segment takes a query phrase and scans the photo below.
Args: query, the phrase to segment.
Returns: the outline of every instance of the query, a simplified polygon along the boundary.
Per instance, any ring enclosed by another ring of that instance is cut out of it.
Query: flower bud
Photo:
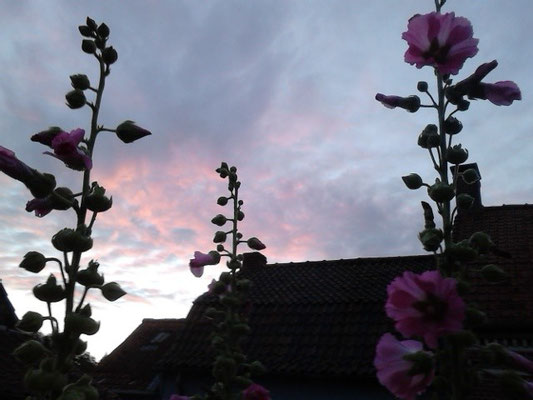
[[[28,340],[16,348],[13,352],[14,356],[21,361],[27,364],[32,364],[38,361],[43,358],[47,351],[47,350],[41,343],[36,340]]]
[[[55,277],[52,273],[47,280],[46,284],[39,284],[33,288],[33,293],[36,298],[41,301],[49,303],[58,302],[65,298],[65,291],[62,286],[58,285]]]
[[[405,184],[409,189],[414,190],[419,189],[423,184],[422,178],[417,174],[416,173],[412,173],[406,176],[402,176],[402,179]]]
[[[458,133],[462,130],[463,127],[461,122],[456,118],[452,116],[449,116],[444,122],[444,132],[450,135],[454,135]]]
[[[428,124],[421,133],[418,138],[418,145],[423,148],[427,149],[437,147],[440,145],[440,137],[438,133],[438,129],[436,125],[432,124]]]
[[[23,315],[22,319],[17,322],[16,325],[17,328],[23,331],[35,333],[39,331],[42,326],[44,320],[42,315],[36,312],[28,311]]]
[[[138,126],[131,120],[126,120],[116,127],[116,134],[119,139],[125,143],[131,143],[143,137],[151,134],[151,132]]]
[[[470,168],[463,172],[461,175],[466,184],[472,184],[479,181],[480,177],[476,170],[472,168]]]
[[[91,37],[93,36],[93,32],[92,29],[85,25],[80,25],[82,26],[78,26],[79,31],[82,36],[87,37]]]
[[[92,31],[96,31],[97,27],[97,25],[95,21],[92,18],[88,17],[86,19],[86,24]]]
[[[243,213],[240,209],[237,213],[237,219],[238,221],[242,221],[245,217],[244,211]]]
[[[65,318],[65,330],[68,330],[78,335],[81,334],[92,335],[98,332],[100,323],[89,317],[83,316],[78,313],[70,312]]]
[[[218,244],[216,248],[217,252],[223,252],[224,250],[224,246],[222,244]]]
[[[94,212],[104,212],[110,209],[112,205],[112,197],[108,198],[105,194],[105,188],[101,187],[95,182],[94,182],[90,192],[86,198],[86,205],[88,209]]]
[[[52,208],[56,210],[66,210],[70,208],[75,202],[74,196],[72,192],[69,188],[65,187],[58,187],[50,194],[51,204]]]
[[[102,58],[104,62],[108,65],[110,65],[117,61],[118,57],[118,54],[116,50],[111,46],[106,48],[102,51]]]
[[[430,198],[436,202],[440,203],[444,202],[449,201],[453,198],[455,194],[452,186],[441,182],[437,179],[435,184],[428,188],[428,194]]]
[[[101,287],[102,294],[106,300],[113,302],[125,295],[126,293],[120,286],[118,283],[114,282],[109,282]]]
[[[81,47],[83,51],[84,52],[88,54],[94,54],[96,50],[96,45],[94,41],[89,39],[86,39],[82,40],[82,45]]]
[[[85,90],[89,88],[90,87],[90,83],[89,79],[87,75],[81,74],[75,74],[77,75],[72,75],[70,76],[71,82],[71,84],[74,89]]]
[[[221,231],[217,231],[214,236],[213,242],[216,243],[224,243],[226,240],[227,235],[225,232]]]
[[[266,248],[266,247],[259,239],[255,237],[252,237],[247,240],[247,244],[250,249],[260,251]]]
[[[78,338],[74,347],[74,351],[76,355],[80,355],[84,353],[87,349],[87,342],[82,340]]]
[[[460,193],[456,198],[456,203],[458,208],[463,210],[467,210],[473,205],[475,198],[465,193]]]
[[[491,239],[489,235],[484,232],[474,232],[469,239],[469,244],[474,248],[481,254],[485,254],[489,253],[494,244]]]
[[[224,215],[220,214],[217,214],[211,221],[212,223],[218,226],[222,226],[226,223],[227,219]]]
[[[440,229],[434,228],[426,229],[419,233],[419,239],[423,246],[426,251],[430,251],[432,252],[437,251],[444,237],[443,233]]]
[[[460,111],[467,111],[469,108],[470,102],[464,99],[461,99],[457,104],[457,109]]]
[[[470,246],[468,240],[463,240],[457,243],[453,243],[448,249],[448,250],[452,257],[458,261],[463,262],[467,262],[474,261],[478,257],[478,253],[475,249]]]
[[[30,251],[24,255],[23,259],[19,266],[21,268],[25,269],[30,272],[37,273],[41,271],[45,267],[46,263],[46,259],[43,254],[35,251]]]
[[[104,50],[106,46],[106,39],[105,39],[101,37],[97,36],[95,39],[95,43],[97,48],[101,50]]]
[[[82,107],[86,104],[86,99],[85,95],[83,91],[79,89],[75,89],[67,93],[65,97],[67,102],[67,106],[72,109],[78,109]]]
[[[417,84],[417,89],[418,91],[423,93],[428,91],[428,83],[424,81],[419,81]]]
[[[104,23],[103,23],[98,26],[97,31],[98,36],[103,37],[101,38],[106,38],[109,36],[110,32],[109,27]]]
[[[217,204],[221,206],[225,206],[228,202],[228,198],[223,196],[222,196],[217,199]]]
[[[65,228],[55,234],[52,238],[52,243],[55,248],[60,251],[67,252],[77,251],[82,252],[88,251],[92,248],[93,242],[92,238],[83,234],[78,230],[74,231],[73,229]]]
[[[490,282],[494,283],[503,281],[507,278],[507,274],[501,268],[496,265],[492,264],[490,264],[483,267],[480,272],[482,277],[487,281]]]
[[[103,275],[99,274],[98,272],[99,263],[92,260],[89,263],[88,268],[83,270],[78,271],[76,278],[76,281],[82,285],[87,287],[90,286],[96,286],[104,284],[104,279]]]
[[[457,165],[465,162],[468,158],[468,150],[462,148],[461,144],[459,144],[448,148],[446,151],[446,160],[451,163]]]

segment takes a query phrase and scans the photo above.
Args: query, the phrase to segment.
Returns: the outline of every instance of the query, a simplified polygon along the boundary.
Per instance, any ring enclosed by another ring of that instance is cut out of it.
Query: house
[[[373,361],[376,342],[383,333],[393,330],[393,323],[384,313],[387,285],[406,270],[421,272],[435,267],[433,256],[386,257],[271,264],[260,253],[249,253],[245,255],[241,274],[254,283],[250,298],[249,322],[252,332],[242,345],[250,360],[260,360],[269,371],[255,380],[269,389],[274,400],[326,399],[331,400],[374,399],[394,399],[392,395],[377,382]],[[476,196],[475,208],[456,216],[454,233],[456,241],[469,237],[474,232],[483,231],[489,234],[501,254],[509,254],[510,258],[490,256],[482,264],[495,263],[508,272],[510,278],[501,284],[490,284],[475,278],[468,297],[487,313],[490,322],[477,330],[482,343],[497,342],[521,353],[533,355],[533,230],[533,205],[507,205],[495,207],[484,207],[481,202],[479,183],[458,189]],[[210,386],[213,355],[210,346],[211,325],[203,313],[217,299],[207,292],[196,299],[179,333],[157,367],[162,400],[167,400],[170,393],[190,395],[204,391]],[[477,387],[468,400],[507,399],[492,379]]]
[[[143,319],[142,323],[114,350],[99,362],[93,381],[98,388],[102,399],[122,399],[155,400],[161,398],[161,393],[159,392],[160,380],[154,372],[154,366],[165,354],[176,340],[176,337],[183,327],[184,319]]]
[[[25,390],[23,383],[23,377],[26,369],[24,365],[17,360],[12,354],[13,350],[25,341],[29,339],[28,335],[22,333],[15,329],[15,325],[18,320],[13,306],[9,299],[1,280],[0,281],[0,360],[0,397],[3,400],[23,400],[28,394]]]

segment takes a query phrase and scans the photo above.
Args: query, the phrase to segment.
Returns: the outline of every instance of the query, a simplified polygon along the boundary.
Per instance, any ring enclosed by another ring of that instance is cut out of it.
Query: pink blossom
[[[271,399],[270,394],[270,392],[262,386],[258,384],[254,383],[253,383],[245,389],[242,393],[243,400],[269,400]]]
[[[190,397],[188,396],[183,396],[176,394],[172,394],[169,400],[190,400]]]
[[[386,333],[380,339],[376,348],[376,355],[374,361],[374,365],[377,370],[377,375],[379,382],[387,388],[392,393],[401,399],[412,400],[419,394],[423,392],[431,383],[434,376],[434,370],[432,367],[428,372],[419,371],[419,373],[414,373],[416,368],[415,363],[407,359],[406,356],[413,355],[419,352],[426,353],[428,360],[433,354],[429,352],[423,352],[423,343],[412,340],[398,341],[391,333]]]
[[[417,14],[409,20],[407,31],[402,34],[402,38],[407,41],[409,47],[404,56],[406,62],[419,68],[427,65],[435,67],[442,75],[449,74],[457,74],[462,67],[467,58],[472,57],[478,52],[478,39],[473,38],[473,29],[469,20],[463,17],[455,17],[454,13],[441,14],[436,12],[423,15]]]
[[[1,171],[12,178],[21,182],[28,188],[35,197],[40,198],[46,197],[54,188],[56,183],[53,175],[47,174],[43,174],[36,170],[28,166],[17,158],[14,152],[0,145],[0,171]]]
[[[79,171],[92,168],[92,161],[88,155],[80,148],[78,146],[82,140],[84,135],[84,130],[78,128],[69,133],[65,132],[61,132],[54,136],[51,142],[54,153],[48,152],[44,152],[44,153],[52,156],[64,162],[67,167]]]
[[[207,254],[202,253],[198,251],[195,251],[193,260],[192,258],[189,263],[190,269],[194,276],[199,277],[203,276],[204,266],[209,265],[213,265],[217,264],[220,260],[220,255],[215,251],[210,252]]]
[[[511,104],[515,100],[521,100],[521,92],[515,82],[509,81],[502,81],[492,84],[482,83],[480,84],[481,94],[478,98],[482,99],[486,99],[496,105],[500,105],[507,106]]]
[[[387,315],[396,321],[395,328],[406,337],[417,335],[423,337],[426,344],[432,348],[436,348],[439,336],[446,334],[460,331],[465,314],[465,304],[457,292],[455,278],[443,278],[438,271],[427,271],[421,274],[416,274],[407,270],[403,275],[394,279],[387,287],[388,298],[385,307]]]
[[[38,217],[43,217],[53,210],[52,196],[48,196],[41,199],[36,198],[27,202],[25,210],[29,212],[35,211],[35,215]]]
[[[390,108],[394,108],[399,107],[404,109],[410,112],[416,112],[420,107],[420,98],[417,96],[413,96],[403,97],[392,95],[385,95],[381,93],[376,93],[375,99],[381,102],[385,107]]]

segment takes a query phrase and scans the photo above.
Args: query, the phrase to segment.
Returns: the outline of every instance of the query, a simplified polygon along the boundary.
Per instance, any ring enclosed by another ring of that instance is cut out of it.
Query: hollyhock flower
[[[53,210],[53,206],[51,196],[46,197],[41,199],[34,199],[27,202],[26,207],[26,211],[30,212],[34,211],[37,217],[43,217],[48,214]]]
[[[245,389],[242,393],[243,397],[243,400],[269,400],[271,399],[269,391],[259,384],[253,383]]]
[[[411,340],[399,341],[391,333],[386,333],[380,339],[376,348],[376,355],[374,361],[374,365],[377,370],[377,375],[379,382],[387,388],[392,393],[401,399],[412,400],[419,394],[423,392],[431,383],[434,377],[434,371],[432,363],[432,353],[423,351],[423,345],[420,341]]]
[[[47,130],[43,131],[41,131],[31,136],[31,141],[37,142],[45,145],[51,148],[52,148],[52,141],[58,134],[62,132],[62,129],[58,127],[51,127]]]
[[[191,258],[189,263],[190,269],[194,276],[199,277],[203,276],[204,266],[209,265],[216,265],[220,260],[220,256],[218,252],[212,251],[207,254],[197,251],[195,251],[193,260]]]
[[[427,65],[432,66],[438,70],[440,74],[457,74],[462,67],[467,58],[472,57],[478,52],[478,39],[473,38],[473,30],[470,21],[463,17],[455,17],[454,13],[441,14],[436,12],[423,15],[417,14],[409,20],[407,31],[402,34],[402,38],[407,41],[409,47],[404,56],[406,62],[419,68]]]
[[[403,97],[392,95],[386,95],[379,93],[375,95],[375,99],[379,101],[386,107],[392,109],[398,107],[402,108],[410,112],[416,112],[420,107],[420,98],[417,96],[413,96]]]
[[[1,171],[12,178],[21,182],[27,187],[36,198],[42,198],[47,196],[54,188],[56,183],[53,175],[47,174],[43,174],[36,170],[28,166],[17,158],[14,152],[0,145],[0,171]]]
[[[387,315],[396,321],[395,328],[406,337],[417,335],[423,337],[426,344],[432,348],[436,348],[439,337],[445,334],[460,331],[465,314],[465,304],[457,292],[456,280],[452,278],[443,278],[438,271],[427,271],[421,274],[416,274],[407,270],[403,275],[394,279],[387,287],[388,298],[385,307]]]
[[[183,396],[176,394],[172,394],[169,400],[190,400],[190,397],[188,396]]]
[[[64,162],[66,166],[72,169],[81,171],[83,170],[92,168],[92,161],[84,151],[78,147],[85,133],[83,129],[75,129],[69,133],[65,132],[60,132],[52,139],[51,143],[54,153],[48,152],[44,152],[44,153],[52,156]]]
[[[474,73],[468,77],[447,89],[446,96],[451,103],[456,104],[461,100],[463,96],[468,96],[469,99],[477,99],[488,100],[497,105],[503,105],[508,106],[515,100],[521,100],[521,93],[516,83],[509,81],[502,81],[491,84],[481,82],[498,64],[495,59],[489,63],[485,63],[478,67]]]

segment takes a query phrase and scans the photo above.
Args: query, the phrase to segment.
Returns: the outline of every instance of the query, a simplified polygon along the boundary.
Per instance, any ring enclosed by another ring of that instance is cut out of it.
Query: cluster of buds
[[[229,195],[218,197],[217,204],[221,206],[232,205],[231,218],[220,213],[214,217],[211,222],[218,227],[223,227],[228,223],[232,224],[228,230],[219,230],[214,234],[213,241],[216,245],[216,251],[212,251],[207,254],[196,252],[195,258],[190,260],[190,270],[196,276],[201,276],[204,266],[218,264],[223,257],[227,258],[226,266],[228,270],[222,273],[217,281],[213,280],[208,289],[218,300],[213,306],[206,310],[206,315],[212,322],[214,329],[211,344],[216,354],[212,370],[215,381],[205,398],[209,399],[226,400],[234,399],[242,391],[244,398],[252,398],[248,392],[257,393],[257,385],[252,382],[252,376],[263,372],[264,368],[259,361],[249,362],[241,347],[241,342],[250,331],[247,319],[250,304],[247,299],[252,283],[247,279],[243,278],[241,271],[243,259],[243,255],[238,253],[238,246],[244,243],[252,250],[261,251],[267,247],[255,236],[245,240],[238,229],[238,223],[245,218],[242,208],[244,202],[239,199],[239,190],[241,183],[238,179],[237,168],[222,161],[220,168],[215,169],[221,178],[228,180],[228,187]],[[261,399],[269,400],[268,391],[261,387]]]
[[[14,355],[28,367],[24,380],[28,390],[40,398],[51,398],[61,400],[78,399],[95,400],[99,397],[88,376],[82,376],[78,381],[69,383],[69,374],[75,357],[86,352],[87,343],[80,339],[81,335],[95,335],[101,324],[93,318],[90,304],[86,303],[86,296],[90,289],[99,290],[107,301],[116,301],[127,293],[115,282],[105,282],[103,274],[98,273],[99,263],[91,259],[86,269],[81,269],[82,255],[93,247],[92,230],[98,214],[108,211],[112,206],[112,197],[107,197],[105,188],[90,179],[93,152],[97,135],[102,131],[114,132],[121,141],[129,144],[151,133],[127,120],[111,130],[97,124],[106,77],[110,74],[110,67],[118,58],[116,50],[107,44],[110,31],[105,23],[98,25],[91,18],[87,18],[86,25],[79,26],[79,31],[85,38],[82,42],[82,51],[94,55],[100,66],[99,85],[93,88],[88,77],[82,73],[70,76],[73,90],[66,94],[67,106],[73,110],[88,105],[92,111],[90,132],[87,138],[84,130],[79,128],[68,132],[54,126],[33,135],[30,140],[51,148],[43,154],[51,155],[64,163],[66,167],[83,173],[81,190],[76,192],[66,187],[57,187],[54,175],[39,172],[17,159],[13,152],[0,146],[0,171],[21,182],[29,189],[34,198],[26,203],[26,210],[42,218],[53,210],[74,212],[76,219],[75,228],[63,228],[52,237],[51,242],[54,248],[61,253],[61,258],[48,257],[37,251],[28,251],[19,266],[30,273],[39,273],[51,263],[59,266],[60,280],[52,272],[45,283],[36,285],[32,291],[36,298],[46,304],[48,315],[32,311],[27,312],[17,324],[18,329],[36,335],[46,321],[50,321],[51,333],[39,340],[31,340],[24,343],[15,350]],[[52,305],[64,301],[65,314],[62,321],[52,314]],[[88,101],[84,91],[95,92],[94,102]],[[78,284],[83,288],[81,297],[77,299],[75,295]],[[88,213],[93,214],[88,221]]]

